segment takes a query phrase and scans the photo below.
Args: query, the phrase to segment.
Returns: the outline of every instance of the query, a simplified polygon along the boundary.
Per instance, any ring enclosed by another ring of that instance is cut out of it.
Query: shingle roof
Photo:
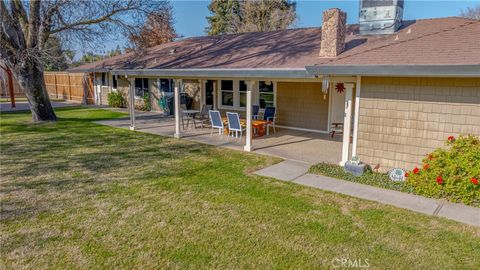
[[[260,32],[215,36],[194,37],[164,44],[151,48],[142,56],[136,56],[133,52],[76,67],[68,70],[72,72],[100,69],[222,69],[249,68],[301,68],[317,64],[392,65],[408,64],[429,65],[458,64],[480,64],[480,21],[454,17],[449,18],[427,19],[412,21],[405,21],[402,27],[397,33],[390,35],[362,36],[358,34],[358,25],[349,25],[347,30],[346,45],[346,50],[335,58],[322,58],[318,56],[320,48],[321,34],[321,28],[305,28],[266,32]]]

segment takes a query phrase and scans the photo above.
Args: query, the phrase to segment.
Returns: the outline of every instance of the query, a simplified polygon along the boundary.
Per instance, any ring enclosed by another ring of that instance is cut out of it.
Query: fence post
[[[69,88],[69,100],[73,100],[72,97],[71,86],[70,75],[71,74],[67,73]]]
[[[54,75],[55,91],[55,95],[56,99],[60,98],[58,96],[58,91],[57,78],[56,73],[52,74]]]

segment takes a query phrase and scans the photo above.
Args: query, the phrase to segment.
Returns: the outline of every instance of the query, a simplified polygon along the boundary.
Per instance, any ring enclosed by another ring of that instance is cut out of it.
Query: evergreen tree
[[[68,63],[70,56],[72,52],[64,49],[62,47],[61,41],[58,37],[54,36],[50,36],[45,45],[45,47],[42,53],[41,58],[44,65],[44,71],[62,71],[68,69]]]

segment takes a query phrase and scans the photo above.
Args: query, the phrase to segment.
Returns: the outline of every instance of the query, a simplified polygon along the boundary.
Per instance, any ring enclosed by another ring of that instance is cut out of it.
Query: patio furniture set
[[[216,128],[220,136],[225,134],[237,138],[241,138],[246,128],[246,119],[242,119],[239,113],[233,112],[226,112],[226,116],[222,117],[221,112],[217,110],[212,110],[212,105],[203,105],[201,110],[188,110],[184,104],[181,105],[182,111],[182,125],[184,129],[192,123],[194,128],[197,128],[197,122],[199,123],[201,128],[203,128],[209,124],[211,128],[211,135]],[[262,115],[260,117],[260,106],[254,105],[252,108],[252,121],[251,121],[253,132],[253,137],[258,137],[266,135],[268,136],[269,134],[270,127],[272,127],[275,133],[275,127],[276,107],[266,107]]]

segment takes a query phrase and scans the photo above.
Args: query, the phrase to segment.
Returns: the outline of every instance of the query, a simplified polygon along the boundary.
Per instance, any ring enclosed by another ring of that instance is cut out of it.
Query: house
[[[324,11],[322,28],[308,28],[226,35],[188,38],[151,48],[142,55],[130,53],[73,68],[71,72],[85,72],[94,77],[96,102],[103,104],[109,91],[124,91],[131,102],[143,102],[142,96],[149,95],[153,111],[169,110],[161,98],[171,95],[175,96],[176,136],[181,136],[178,108],[181,92],[190,93],[194,99],[193,106],[198,108],[203,104],[209,104],[221,111],[239,111],[247,120],[251,118],[251,107],[255,104],[264,108],[269,105],[277,108],[277,127],[327,134],[337,124],[343,125],[341,165],[354,156],[371,165],[381,164],[382,170],[397,167],[408,169],[419,164],[425,155],[443,144],[444,140],[451,135],[468,134],[480,135],[480,21],[456,17],[402,21],[403,1],[382,1],[394,3],[388,6],[379,6],[373,1],[362,1],[360,23],[346,26],[346,14],[337,8]],[[249,151],[255,148],[247,135],[244,150]],[[247,124],[247,134],[251,134],[251,128]]]

